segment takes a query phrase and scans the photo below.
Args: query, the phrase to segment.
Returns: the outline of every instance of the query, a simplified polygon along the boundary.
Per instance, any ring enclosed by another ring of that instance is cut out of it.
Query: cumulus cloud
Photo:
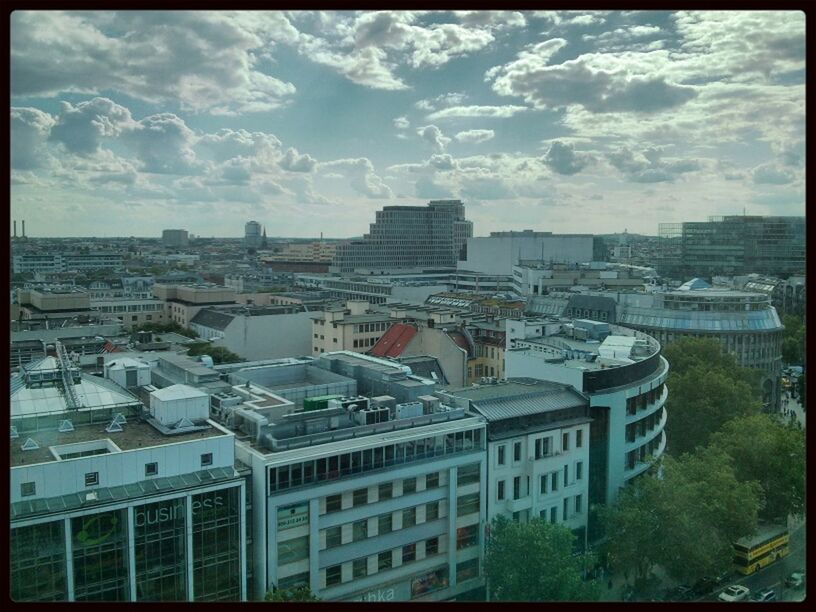
[[[10,143],[11,168],[17,170],[30,170],[41,167],[45,164],[47,152],[44,145],[55,122],[54,118],[49,114],[34,108],[11,108],[10,117],[11,124]]]
[[[357,192],[369,198],[382,198],[386,199],[394,197],[390,187],[375,173],[373,165],[368,158],[347,158],[319,164],[320,171],[333,171],[343,173],[350,181],[350,186]]]
[[[440,107],[445,107],[461,105],[467,98],[466,94],[462,92],[452,92],[433,97],[435,98],[421,99],[415,103],[415,107],[420,110],[427,111],[432,111]]]
[[[479,10],[477,11],[453,11],[461,24],[470,27],[487,27],[499,29],[517,27],[524,27],[527,23],[525,17],[522,13],[515,11],[497,11]]]
[[[307,154],[299,155],[296,149],[292,148],[289,148],[279,162],[279,166],[285,170],[292,172],[311,172],[314,168],[316,164],[316,160]]]
[[[443,199],[453,197],[453,192],[447,187],[438,183],[431,176],[422,176],[416,180],[414,185],[415,189],[415,196],[422,199]]]
[[[71,153],[82,155],[90,155],[98,152],[103,138],[113,138],[136,127],[129,110],[107,98],[98,97],[89,101],[80,103],[75,106],[67,102],[61,102],[61,110],[51,131],[51,139],[62,144]]]
[[[570,175],[578,173],[590,163],[592,159],[590,155],[585,153],[576,152],[572,144],[554,141],[541,161],[555,172],[566,175]]]
[[[440,155],[432,155],[428,162],[429,166],[440,171],[446,171],[456,169],[456,163],[450,154],[442,154]]]
[[[394,127],[400,130],[404,130],[410,128],[410,121],[405,116],[401,116],[394,119],[393,121]]]
[[[123,134],[123,140],[133,148],[144,172],[160,174],[176,174],[183,175],[200,173],[204,169],[204,165],[197,157],[191,146],[195,143],[195,135],[181,118],[171,113],[162,113],[147,117],[138,122],[133,129]]]
[[[779,185],[791,183],[795,180],[795,175],[789,170],[770,163],[757,166],[753,169],[751,175],[755,184],[772,184]]]
[[[510,105],[500,106],[481,106],[473,105],[471,106],[456,106],[437,111],[427,116],[427,120],[434,120],[456,118],[480,118],[484,117],[507,118],[528,109],[523,106]]]
[[[220,162],[240,156],[256,158],[269,161],[276,156],[281,147],[281,141],[273,134],[262,132],[250,132],[243,129],[235,130],[224,128],[214,133],[203,134],[195,143],[198,150],[205,151],[216,161]]]
[[[697,159],[663,159],[663,150],[658,147],[649,147],[639,152],[632,151],[629,147],[624,146],[608,154],[607,158],[612,165],[627,176],[628,180],[634,182],[645,183],[666,182],[673,181],[678,175],[698,170],[702,167]]]
[[[459,142],[474,144],[485,142],[494,138],[495,134],[494,130],[480,129],[474,129],[457,133],[454,137]]]
[[[440,129],[434,125],[425,126],[417,128],[417,134],[426,142],[432,146],[435,150],[440,152],[443,151],[451,139],[444,136]]]

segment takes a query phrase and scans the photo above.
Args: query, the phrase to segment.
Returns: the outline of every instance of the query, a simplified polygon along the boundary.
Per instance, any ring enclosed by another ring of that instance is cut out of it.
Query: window
[[[581,448],[582,446],[583,430],[579,429],[577,430],[576,431],[576,445],[575,443],[576,448]]]
[[[296,562],[308,558],[309,554],[309,536],[303,536],[292,540],[284,541],[278,543],[278,564],[281,565]]]
[[[456,564],[456,574],[458,583],[469,579],[478,577],[479,573],[479,557]]]
[[[514,454],[513,458],[514,462],[518,462],[521,461],[521,442],[515,442],[513,448]]]
[[[430,474],[426,475],[426,489],[438,488],[439,484],[439,472],[435,472]]]
[[[430,556],[439,553],[439,537],[435,537],[430,539],[426,540],[425,547],[425,552],[426,556]]]
[[[326,587],[337,585],[341,583],[342,579],[342,565],[337,565],[326,568]]]
[[[558,473],[556,472],[552,472],[551,475],[551,490],[554,492],[558,490]]]
[[[577,495],[575,498],[575,512],[577,513],[581,513],[582,511],[582,495]]]
[[[342,541],[342,533],[341,526],[333,526],[335,527],[330,527],[325,530],[326,534],[326,549],[337,547],[341,545]]]
[[[28,496],[32,496],[36,494],[36,486],[35,482],[25,482],[21,484],[21,496],[25,497]]]
[[[548,491],[548,474],[544,474],[540,476],[540,494],[546,494]]]
[[[403,495],[416,492],[416,478],[411,478],[403,480]]]
[[[352,526],[352,541],[356,542],[367,538],[367,518],[359,521],[354,522]]]
[[[464,548],[478,544],[479,536],[479,525],[470,525],[470,526],[459,528],[457,530],[457,550],[460,550]]]
[[[353,561],[352,570],[352,578],[359,578],[367,576],[367,558],[361,558]]]
[[[290,589],[302,585],[308,585],[309,581],[309,575],[308,571],[303,573],[297,574],[283,578],[278,581],[278,589],[284,590],[285,589]]]
[[[378,555],[378,570],[381,571],[392,568],[392,551],[388,551],[380,552]]]
[[[480,465],[477,463],[459,467],[457,472],[458,476],[458,485],[461,486],[479,482],[480,476]]]
[[[581,480],[583,471],[582,469],[583,467],[583,463],[581,462],[577,462],[576,467],[576,472],[575,476],[576,480]]]
[[[556,523],[557,521],[557,506],[553,506],[550,510],[550,522],[552,523]]]
[[[435,520],[439,518],[439,501],[434,501],[426,504],[426,522],[428,521]]]
[[[402,513],[402,528],[407,528],[416,525],[416,508],[405,508]]]
[[[213,461],[213,454],[211,453],[205,453],[201,455],[201,466],[203,467],[212,465]]]
[[[378,516],[378,534],[381,535],[389,533],[392,531],[392,513],[389,513]]]
[[[158,464],[159,463],[155,462],[145,464],[145,476],[154,476],[158,474]]]
[[[326,496],[326,512],[329,513],[340,511],[342,507],[342,496],[338,494],[339,495]]]
[[[564,433],[562,439],[562,451],[565,452],[569,450],[569,433]]]
[[[378,492],[379,500],[384,500],[393,498],[393,483],[389,482],[387,483],[379,484]]]
[[[506,460],[505,455],[506,447],[505,445],[500,445],[497,449],[497,465],[506,465]]]
[[[505,481],[503,480],[499,480],[497,486],[497,499],[500,501],[505,499]]]
[[[569,482],[568,473],[568,465],[565,465],[563,471],[564,476],[563,478],[563,482],[565,487],[568,486]]]
[[[513,482],[513,499],[516,500],[520,498],[520,476],[515,476]]]
[[[354,490],[353,495],[353,507],[356,507],[367,504],[368,492],[367,488],[360,489]]]
[[[91,486],[95,486],[99,484],[99,476],[98,472],[91,472],[85,474],[85,487]]]
[[[568,504],[569,498],[564,497],[563,502],[563,520],[567,520],[569,515],[568,514]]]
[[[480,496],[478,492],[476,493],[462,496],[457,499],[457,516],[463,516],[479,511]]]
[[[402,560],[403,564],[416,560],[416,544],[410,544],[403,546],[402,551]]]

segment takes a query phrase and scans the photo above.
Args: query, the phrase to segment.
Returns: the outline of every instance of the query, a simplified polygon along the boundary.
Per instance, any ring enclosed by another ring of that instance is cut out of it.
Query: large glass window
[[[439,519],[439,501],[434,501],[426,504],[426,522],[433,520]]]
[[[381,571],[392,568],[392,551],[388,550],[389,551],[380,552],[378,555],[378,570]]]
[[[478,577],[479,573],[479,561],[478,557],[467,561],[461,562],[456,565],[457,582],[461,582],[473,578]]]
[[[353,561],[352,568],[352,577],[355,579],[364,577],[368,575],[367,568],[367,558],[361,558]]]
[[[480,467],[478,463],[464,466],[460,466],[458,469],[458,485],[461,486],[478,482],[480,478]]]
[[[479,534],[478,530],[480,526],[476,525],[469,525],[471,526],[462,527],[457,529],[457,550],[460,550],[464,548],[478,544]]]
[[[65,542],[63,532],[63,520],[11,529],[10,538],[10,566],[11,598],[15,601],[67,601],[67,584],[65,572]]]
[[[240,516],[239,489],[235,487],[192,496],[193,532],[193,558],[194,596],[197,601],[223,600],[236,601],[240,599]]]
[[[354,490],[353,495],[353,507],[356,507],[367,504],[367,498],[368,492],[367,488],[360,489]]]
[[[475,493],[458,497],[457,502],[457,516],[464,516],[479,511],[479,507],[480,497],[478,492]]]
[[[326,547],[327,549],[336,547],[341,545],[342,541],[341,532],[342,534],[341,526],[334,526],[326,528]]]
[[[75,601],[125,601],[130,600],[128,570],[127,516],[125,510],[117,510],[74,518],[71,522],[73,543],[74,585]]]
[[[303,536],[295,539],[278,542],[278,564],[282,565],[299,561],[308,558],[309,554],[309,536]]]
[[[342,507],[342,499],[341,495],[332,495],[326,497],[326,512],[329,513],[340,511]]]
[[[352,541],[356,542],[367,538],[367,518],[359,521],[354,522],[352,526]]]
[[[403,495],[415,492],[416,490],[416,478],[403,479]]]
[[[385,483],[379,485],[379,499],[382,500],[391,499],[393,496],[393,483],[389,482]]]
[[[134,508],[136,584],[138,601],[183,601],[187,599],[187,579],[186,528],[186,507],[184,498],[176,498]]]
[[[328,587],[340,584],[342,580],[342,565],[334,565],[336,566],[331,566],[326,569],[326,586]]]
[[[416,525],[416,508],[412,507],[403,510],[402,514],[403,522],[402,527],[404,528],[411,527]]]

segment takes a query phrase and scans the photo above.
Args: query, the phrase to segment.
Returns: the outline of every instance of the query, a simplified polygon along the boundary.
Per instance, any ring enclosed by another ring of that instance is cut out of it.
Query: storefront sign
[[[408,601],[410,594],[410,582],[403,582],[372,589],[361,594],[351,597],[351,601],[374,602]]]
[[[278,531],[299,526],[304,524],[308,524],[309,520],[309,509],[308,504],[284,507],[277,510],[277,527]]]
[[[136,507],[134,511],[134,521],[136,526],[139,527],[161,523],[167,521],[173,521],[184,516],[185,512],[184,499],[178,498],[173,506],[157,507],[153,504],[145,506]],[[212,497],[206,497],[203,501],[192,499],[192,512],[194,516],[203,509],[207,510],[218,507],[223,506],[225,502],[223,496],[219,495]]]

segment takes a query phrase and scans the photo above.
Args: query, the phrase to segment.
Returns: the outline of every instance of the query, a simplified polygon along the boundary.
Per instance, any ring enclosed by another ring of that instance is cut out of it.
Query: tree
[[[804,433],[794,426],[780,422],[777,418],[764,414],[731,420],[722,429],[711,437],[711,445],[723,450],[733,459],[737,479],[743,482],[756,481],[762,489],[762,500],[760,508],[760,517],[769,521],[784,520],[790,514],[799,514],[804,511],[805,489],[805,442]]]
[[[268,592],[265,597],[265,601],[274,602],[305,602],[322,601],[318,597],[313,594],[308,586],[301,585],[287,589],[274,589]]]
[[[795,315],[784,315],[782,321],[785,328],[783,333],[782,350],[782,358],[785,363],[790,364],[800,365],[804,362],[805,342],[805,327],[803,317]]]
[[[538,517],[527,523],[515,523],[500,515],[493,521],[485,555],[485,570],[490,599],[502,601],[593,601],[599,598],[599,588],[595,582],[585,582],[582,577],[584,570],[592,564],[592,556],[585,553],[574,555],[573,550],[576,537],[566,526],[547,523]]]
[[[194,356],[207,355],[211,357],[216,365],[224,363],[235,363],[243,361],[241,357],[225,348],[226,347],[214,346],[208,342],[199,342],[188,345],[187,356]]]
[[[667,406],[668,419],[666,425],[667,441],[670,452],[676,456],[707,444],[710,435],[718,430],[726,422],[734,418],[759,413],[763,405],[757,388],[719,368],[707,366],[703,363],[690,365],[686,371],[678,373],[671,372],[667,384],[669,391]]]

